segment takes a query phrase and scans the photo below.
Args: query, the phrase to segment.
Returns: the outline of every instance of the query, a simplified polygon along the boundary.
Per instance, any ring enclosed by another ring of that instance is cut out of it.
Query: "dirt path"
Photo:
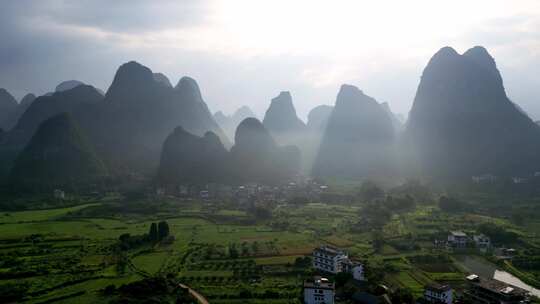
[[[198,300],[200,304],[209,304],[209,303],[205,297],[200,294],[196,291],[192,289],[188,286],[184,284],[180,283],[179,286],[183,288],[187,288],[190,294]]]

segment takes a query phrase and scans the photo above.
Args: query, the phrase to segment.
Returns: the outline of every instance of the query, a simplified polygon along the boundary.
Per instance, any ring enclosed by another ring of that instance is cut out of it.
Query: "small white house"
[[[65,198],[65,193],[64,191],[59,189],[55,189],[53,193],[54,198],[58,200],[64,200]]]
[[[209,199],[210,197],[210,192],[207,190],[203,190],[199,192],[200,198],[203,199]]]
[[[515,184],[522,184],[527,183],[527,178],[519,177],[512,177],[512,182]]]
[[[493,175],[489,174],[482,174],[484,175],[476,176],[472,176],[472,181],[475,183],[492,183],[496,181],[497,177]]]
[[[166,192],[164,188],[162,187],[157,187],[155,190],[155,194],[157,197],[161,197],[165,196]]]
[[[481,250],[482,251],[488,250],[491,246],[490,238],[489,237],[482,234],[478,234],[480,235],[475,235],[473,236],[473,240],[477,248]]]
[[[458,248],[462,248],[466,247],[468,241],[468,237],[467,236],[464,232],[460,231],[452,231],[448,236],[447,242],[450,247]]]
[[[364,281],[366,280],[365,276],[364,267],[362,264],[358,263],[357,263],[353,265],[351,271],[353,278],[354,279],[358,281]]]
[[[335,295],[335,287],[334,283],[330,283],[327,278],[317,277],[313,277],[315,278],[304,281],[304,304],[333,304]]]
[[[436,283],[432,283],[432,284],[425,286],[424,297],[425,302],[430,303],[436,303],[453,304],[453,295],[452,288],[448,285],[441,285]]]

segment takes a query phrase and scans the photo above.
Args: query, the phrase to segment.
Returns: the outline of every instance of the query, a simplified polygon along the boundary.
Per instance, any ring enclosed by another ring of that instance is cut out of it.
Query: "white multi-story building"
[[[433,303],[442,304],[440,303],[449,304],[453,304],[453,295],[452,288],[448,285],[442,285],[433,283],[426,286],[424,293],[424,302],[429,303]]]
[[[335,295],[335,288],[334,283],[330,283],[326,278],[319,277],[315,277],[312,279],[304,281],[304,304],[333,304]]]
[[[344,262],[348,260],[348,255],[344,252],[336,248],[325,245],[315,249],[313,252],[313,267],[318,270],[334,274],[344,271]]]

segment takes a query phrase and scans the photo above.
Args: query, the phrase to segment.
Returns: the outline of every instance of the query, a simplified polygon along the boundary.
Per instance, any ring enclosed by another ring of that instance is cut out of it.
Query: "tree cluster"
[[[506,230],[505,228],[499,225],[496,225],[492,223],[482,223],[477,229],[477,231],[486,235],[490,237],[491,241],[496,244],[502,244],[502,245],[515,243],[518,239],[518,235],[514,232]]]
[[[121,250],[128,250],[142,245],[148,242],[156,243],[165,239],[170,235],[169,225],[166,221],[162,221],[158,223],[152,223],[150,226],[149,233],[142,235],[130,235],[129,233],[125,233],[119,236],[119,245]]]
[[[160,241],[164,239],[169,236],[170,232],[169,226],[167,222],[165,221],[161,221],[158,223],[152,223],[150,227],[149,234],[149,240],[155,242]]]

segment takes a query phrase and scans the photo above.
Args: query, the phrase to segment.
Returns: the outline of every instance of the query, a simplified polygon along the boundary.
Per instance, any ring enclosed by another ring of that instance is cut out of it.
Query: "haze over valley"
[[[268,303],[273,304],[456,303],[540,303],[540,83],[538,79],[540,7],[535,0],[436,3],[432,1],[242,1],[43,1],[4,2],[0,11],[0,215],[0,303]]]

